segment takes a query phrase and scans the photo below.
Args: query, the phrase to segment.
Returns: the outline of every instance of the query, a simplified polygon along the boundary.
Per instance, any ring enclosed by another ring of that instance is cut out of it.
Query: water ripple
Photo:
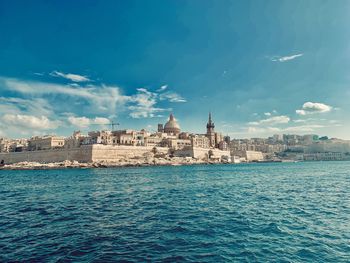
[[[32,171],[0,171],[0,262],[21,261],[80,262],[226,262],[230,261],[245,262],[350,262],[350,162],[327,162],[329,163],[263,164],[172,167],[148,167],[136,168]]]

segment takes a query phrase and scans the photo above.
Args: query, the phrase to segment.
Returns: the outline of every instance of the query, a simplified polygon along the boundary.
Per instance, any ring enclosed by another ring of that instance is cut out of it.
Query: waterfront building
[[[227,151],[228,150],[228,146],[227,142],[223,141],[220,141],[218,145],[218,148],[221,150]]]
[[[103,130],[101,131],[92,131],[88,133],[88,136],[84,142],[84,144],[88,144],[86,145],[93,144],[102,144],[106,145],[113,144],[113,140],[112,131],[107,130]]]
[[[211,113],[209,113],[209,117],[207,125],[207,129],[206,136],[208,137],[209,141],[209,146],[215,148],[216,144],[216,135],[214,129],[215,129],[215,125],[213,121],[212,123]]]
[[[80,132],[82,131],[74,131],[72,136],[65,138],[65,140],[64,147],[68,149],[75,148],[77,148],[81,146],[87,138],[87,136],[85,136]]]
[[[48,135],[46,136],[41,137],[37,136],[33,137],[28,140],[28,149],[29,151],[48,150],[52,149],[63,148],[64,147],[65,139],[64,137],[56,136],[52,136]]]
[[[179,134],[181,130],[180,131],[180,126],[175,119],[173,113],[172,115],[171,113],[168,121],[164,126],[164,131],[166,134],[173,135],[177,135]]]
[[[245,150],[243,158],[244,157],[245,157],[246,161],[251,162],[257,161],[261,161],[264,160],[264,156],[263,156],[262,152],[258,151],[246,151]]]
[[[0,152],[17,152],[26,151],[28,148],[28,140],[26,139],[10,139],[0,138]]]
[[[210,142],[208,137],[204,135],[196,135],[198,134],[191,136],[191,142],[193,147],[206,148],[210,148]]]
[[[225,142],[229,145],[230,145],[231,140],[230,136],[226,135],[228,136],[224,136],[224,138],[223,138]]]
[[[308,153],[303,155],[304,160],[307,161],[336,161],[345,160],[345,154],[340,152],[319,152],[317,153]]]

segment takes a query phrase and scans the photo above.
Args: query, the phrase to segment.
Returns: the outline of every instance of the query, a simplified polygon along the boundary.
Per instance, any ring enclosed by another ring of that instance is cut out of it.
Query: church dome
[[[164,128],[164,132],[167,133],[171,133],[176,134],[180,133],[180,127],[176,120],[175,119],[173,115],[174,114],[170,114],[170,115],[168,122],[165,124]]]

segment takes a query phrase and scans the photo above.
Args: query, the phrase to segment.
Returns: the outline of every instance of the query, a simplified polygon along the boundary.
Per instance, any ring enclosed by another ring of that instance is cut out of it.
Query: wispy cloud
[[[157,88],[157,92],[161,92],[165,91],[168,87],[168,85],[165,85],[161,86],[158,90]]]
[[[4,124],[7,125],[15,126],[23,128],[37,129],[44,130],[56,129],[60,123],[59,121],[54,121],[49,119],[45,116],[41,116],[39,117],[30,115],[14,114],[5,114],[1,119]]]
[[[166,92],[159,95],[160,96],[160,100],[167,100],[171,102],[186,102],[186,99],[185,99],[181,96],[178,94],[174,92]]]
[[[114,112],[117,106],[122,106],[130,99],[129,96],[122,95],[120,89],[114,86],[107,86],[103,85],[99,86],[90,85],[85,87],[56,84],[44,82],[32,81],[26,81],[8,78],[0,78],[0,83],[4,88],[12,91],[21,93],[27,96],[29,95],[33,97],[42,97],[44,96],[48,99],[58,95],[61,96],[65,96],[65,100],[61,101],[61,103],[66,103],[67,107],[74,106],[73,104],[82,100],[87,102],[86,109],[98,113],[103,112]]]
[[[39,72],[35,72],[32,74],[39,76],[44,76],[44,73]]]
[[[93,125],[108,125],[110,118],[115,117],[120,114],[126,114],[133,118],[144,118],[163,117],[161,112],[172,111],[170,107],[159,106],[160,102],[166,102],[170,103],[185,102],[184,98],[175,92],[169,91],[164,87],[160,89],[164,92],[153,92],[143,88],[136,89],[133,94],[128,95],[124,95],[119,87],[115,86],[99,85],[83,85],[80,83],[61,84],[4,77],[0,77],[0,90],[6,94],[11,91],[11,97],[0,97],[0,130],[3,132],[15,131],[16,134],[38,134],[58,128],[63,129],[73,126],[83,128]],[[80,115],[84,112],[83,116]]]
[[[2,131],[3,135],[6,134],[11,137],[15,134],[30,135],[39,131],[44,131],[56,129],[61,122],[57,118],[50,104],[45,99],[41,98],[31,98],[31,99],[0,97],[0,128],[3,132]]]
[[[270,126],[266,127],[254,126],[249,126],[245,128],[247,129],[241,133],[244,135],[244,133],[248,134],[251,136],[269,136],[274,133],[297,133],[302,134],[306,132],[317,132],[319,129],[327,127],[327,126],[319,124],[307,124],[303,125],[297,125],[286,127],[278,127]]]
[[[67,74],[62,72],[56,71],[54,71],[49,74],[54,77],[59,77],[64,78],[70,80],[74,82],[85,82],[92,81],[86,76],[76,74],[68,73]]]
[[[106,118],[102,117],[89,118],[84,116],[80,117],[70,116],[68,118],[68,122],[73,125],[80,128],[86,128],[92,125],[100,125],[102,126],[110,124],[110,120]]]
[[[296,110],[296,113],[299,115],[306,115],[318,113],[324,113],[329,112],[332,110],[332,106],[327,105],[322,103],[307,102],[305,103],[304,103],[301,109]]]
[[[253,122],[250,122],[247,124],[252,125],[268,125],[281,124],[285,124],[289,122],[290,120],[291,119],[287,116],[283,115],[279,116],[276,116],[261,120]]]
[[[34,98],[28,99],[8,97],[0,97],[0,113],[5,114],[20,114],[24,112],[24,113],[32,115],[43,115],[47,116],[53,114],[53,111],[51,105],[45,99],[39,98]]]
[[[128,109],[131,111],[129,115],[133,118],[137,118],[156,117],[157,113],[166,111],[167,109],[156,107],[157,102],[158,98],[158,94],[153,92],[151,92],[144,88],[141,88],[137,89],[138,93],[132,96],[130,99],[134,104],[129,106]]]
[[[303,53],[299,53],[301,54],[297,54],[288,56],[278,56],[270,57],[270,60],[276,62],[284,62],[292,60],[297,58],[303,56]]]
[[[0,77],[0,85],[4,88],[27,96],[51,99],[54,96],[64,96],[62,103],[65,103],[66,107],[71,108],[75,105],[79,105],[80,109],[94,113],[105,113],[110,115],[115,113],[117,108],[119,111],[130,110],[130,116],[134,118],[149,117],[157,117],[157,113],[170,110],[166,108],[161,108],[156,106],[159,101],[178,102],[187,102],[182,96],[174,92],[168,91],[164,93],[152,92],[144,88],[137,89],[135,94],[129,95],[123,95],[121,90],[118,86],[95,85],[88,85],[84,86],[76,85],[66,85],[43,82],[35,81],[27,81],[10,78]]]

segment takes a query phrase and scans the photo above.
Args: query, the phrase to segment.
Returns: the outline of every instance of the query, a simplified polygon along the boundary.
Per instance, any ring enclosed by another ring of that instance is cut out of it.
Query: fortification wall
[[[8,153],[0,153],[0,160],[4,160],[8,164],[22,162],[38,162],[42,163],[61,162],[67,160],[71,160],[71,161],[75,160],[81,162],[92,162],[92,145],[85,145],[79,148],[67,149],[41,150],[39,151],[12,152]]]
[[[96,162],[103,161],[116,162],[121,159],[144,157],[144,155],[153,151],[154,147],[138,146],[124,146],[102,145],[97,144],[93,145],[84,145],[78,148],[46,150],[20,152],[0,153],[0,160],[4,160],[6,164],[22,162],[35,162],[44,163],[61,162],[66,160],[82,162]],[[157,153],[168,153],[168,147],[157,147]]]
[[[230,151],[224,151],[217,149],[211,149],[196,147],[186,147],[182,149],[175,151],[174,155],[176,156],[183,157],[191,157],[199,159],[204,159],[208,158],[209,154],[209,150],[213,155],[213,156],[219,158],[222,156],[230,156]]]
[[[147,153],[149,153],[153,151],[153,147],[141,146],[120,146],[106,145],[102,145],[94,144],[92,150],[92,160],[97,162],[100,161],[112,161],[110,162],[121,160],[119,159],[124,159],[142,157]],[[158,147],[156,148],[158,153],[168,153],[169,148],[165,147]]]
[[[230,156],[230,151],[225,151],[218,149],[208,149],[196,147],[194,147],[193,150],[193,157],[199,159],[207,158],[209,154],[210,151],[212,155],[212,156],[217,158],[221,158],[223,156]]]

